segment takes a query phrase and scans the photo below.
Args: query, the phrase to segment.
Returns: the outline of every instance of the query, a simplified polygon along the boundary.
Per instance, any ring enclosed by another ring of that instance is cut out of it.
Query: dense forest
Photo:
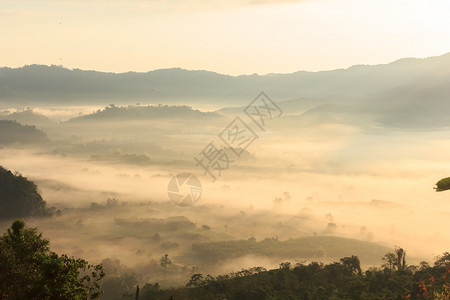
[[[281,263],[277,269],[267,270],[263,267],[255,267],[215,277],[198,273],[193,274],[185,287],[161,289],[158,283],[147,283],[140,289],[135,285],[136,275],[117,277],[115,281],[110,279],[104,287],[111,291],[121,286],[127,285],[136,291],[109,295],[108,299],[176,299],[339,299],[450,299],[450,253],[447,252],[437,258],[432,266],[425,262],[421,262],[420,266],[406,265],[406,251],[398,247],[394,252],[388,252],[383,257],[384,264],[379,268],[372,268],[362,271],[358,256],[349,256],[327,265],[317,262],[292,264],[288,262]],[[49,243],[36,228],[28,228],[23,221],[17,219],[0,239],[0,295],[2,299],[99,299],[104,292],[101,288],[101,281],[105,275],[102,265],[91,265],[86,260],[57,254],[50,251]],[[172,263],[166,254],[160,259],[161,266],[165,268]],[[105,259],[104,264],[111,266],[114,262]]]
[[[359,258],[355,256],[345,257],[336,262],[325,265],[314,261],[308,265],[300,263],[293,265],[288,262],[281,263],[279,269],[267,270],[261,267],[256,267],[229,274],[213,277],[209,275],[194,274],[184,288],[161,290],[157,284],[146,284],[140,292],[141,299],[246,299],[380,299],[450,299],[450,253],[445,253],[437,258],[432,267],[423,261],[420,266],[407,265],[405,261],[405,251],[400,248],[388,253],[383,258],[386,263],[380,268],[372,268],[365,271],[361,270]]]

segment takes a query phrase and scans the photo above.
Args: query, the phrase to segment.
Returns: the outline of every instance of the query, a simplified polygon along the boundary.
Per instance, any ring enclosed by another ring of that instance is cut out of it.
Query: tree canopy
[[[312,262],[308,265],[300,263],[292,265],[288,262],[281,263],[278,269],[267,270],[261,267],[246,269],[228,274],[215,277],[198,273],[193,274],[184,288],[176,288],[162,289],[156,284],[147,284],[143,286],[140,299],[192,299],[217,299],[256,300],[265,299],[269,300],[288,299],[353,299],[357,300],[390,299],[450,299],[450,253],[445,253],[437,259],[433,267],[425,263],[419,267],[406,265],[405,251],[400,247],[385,257],[392,257],[391,262],[380,268],[370,268],[362,273],[359,258],[355,256],[345,257],[336,262],[325,265],[317,262]]]
[[[102,293],[99,283],[103,277],[104,273],[101,265],[91,265],[83,259],[70,257],[64,254],[60,256],[49,249],[49,241],[43,238],[36,228],[27,228],[22,220],[16,220],[4,235],[0,237],[0,299],[98,299]]]
[[[448,177],[440,180],[436,183],[436,187],[435,188],[437,192],[448,190],[450,189],[450,177]]]

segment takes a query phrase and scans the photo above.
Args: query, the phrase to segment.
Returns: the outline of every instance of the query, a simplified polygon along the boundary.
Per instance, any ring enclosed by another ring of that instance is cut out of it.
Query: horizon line
[[[290,75],[298,73],[310,73],[331,72],[336,71],[347,70],[356,67],[372,67],[388,65],[396,63],[400,61],[407,60],[422,60],[439,58],[450,54],[450,52],[446,52],[446,53],[439,55],[424,57],[403,57],[386,63],[372,64],[357,64],[346,67],[331,69],[312,71],[300,70],[290,73],[272,73],[260,74],[256,73],[250,74],[246,74],[232,75],[218,72],[204,69],[187,69],[180,67],[172,67],[162,68],[145,71],[133,71],[133,70],[122,72],[113,72],[90,69],[71,68],[63,65],[50,64],[50,65],[36,63],[34,64],[26,64],[20,67],[0,66],[0,69],[20,69],[33,66],[56,67],[67,70],[72,71],[97,72],[97,73],[112,74],[118,75],[131,73],[142,74],[147,74],[152,72],[174,70],[178,70],[190,72],[205,72],[212,73],[224,76],[232,77],[255,76],[277,76]]]

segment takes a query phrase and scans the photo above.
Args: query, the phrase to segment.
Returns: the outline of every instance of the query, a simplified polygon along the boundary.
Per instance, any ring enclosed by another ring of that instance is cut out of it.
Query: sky
[[[132,71],[145,72],[156,69],[177,67],[193,70],[208,70],[230,75],[280,73],[290,73],[302,70],[313,71],[346,68],[356,64],[373,64],[388,63],[404,57],[425,57],[441,55],[450,52],[450,1],[446,0],[280,0],[184,0],[64,0],[0,0],[0,66],[15,67],[31,64],[62,65],[66,67],[111,72],[123,72]]]

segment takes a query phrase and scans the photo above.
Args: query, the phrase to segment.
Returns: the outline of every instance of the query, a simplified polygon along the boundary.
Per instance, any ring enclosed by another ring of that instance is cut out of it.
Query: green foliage
[[[438,267],[445,267],[450,265],[450,254],[449,252],[445,252],[442,256],[437,257],[437,260],[435,262],[435,266]]]
[[[16,220],[0,239],[0,299],[98,299],[102,293],[99,283],[103,277],[104,273],[101,265],[90,265],[87,261],[54,253],[49,250],[49,241],[43,238],[36,228],[27,228],[22,220]]]
[[[450,177],[449,177],[439,180],[436,184],[436,192],[438,192],[448,190],[450,189]]]
[[[350,256],[352,257],[347,257],[343,258],[340,260],[342,265],[345,267],[349,275],[350,274],[354,274],[361,275],[362,273],[362,271],[360,265],[360,261],[358,257],[356,256]]]
[[[43,216],[50,215],[51,211],[47,209],[46,204],[37,190],[37,186],[31,181],[19,174],[14,174],[10,171],[0,166],[0,219],[33,216]]]
[[[205,299],[224,299],[235,300],[265,299],[269,300],[282,299],[353,299],[357,300],[388,299],[449,299],[450,283],[450,254],[446,253],[437,259],[433,267],[423,263],[420,271],[413,271],[420,268],[404,268],[403,256],[404,252],[399,249],[395,252],[400,255],[401,266],[392,271],[388,268],[382,269],[370,269],[365,272],[361,271],[359,258],[355,256],[345,257],[334,263],[326,265],[312,261],[309,265],[299,264],[292,267],[289,263],[280,263],[280,268],[267,271],[263,268],[244,269],[238,272],[214,277],[198,273],[194,274],[184,288],[162,290],[154,289],[152,285],[146,285],[141,299],[192,299],[200,300]],[[398,260],[398,255],[394,260]]]

